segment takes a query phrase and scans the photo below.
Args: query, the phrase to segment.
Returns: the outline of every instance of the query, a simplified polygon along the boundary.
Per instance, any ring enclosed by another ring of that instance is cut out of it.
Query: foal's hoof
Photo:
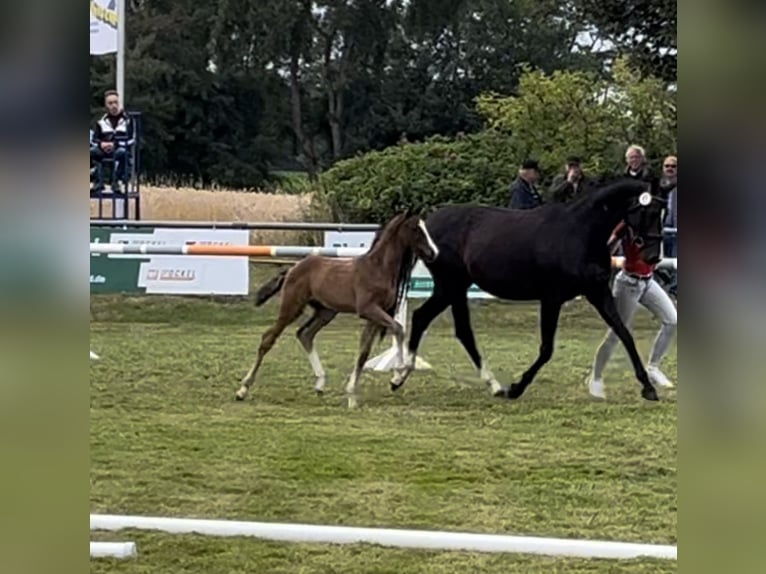
[[[235,400],[238,401],[244,401],[245,397],[240,395],[238,392],[235,396]]]
[[[523,393],[524,389],[521,385],[514,383],[509,386],[507,392],[507,398],[512,399],[516,399],[520,397]]]
[[[323,389],[315,389],[317,396],[322,397],[324,393]]]
[[[653,387],[643,387],[641,393],[642,397],[647,400],[652,401],[658,401],[659,399],[658,395],[656,391]]]
[[[500,398],[508,398],[508,391],[507,387],[502,387],[494,392],[493,393],[493,397]]]
[[[390,388],[392,392],[396,392],[398,390],[403,386],[403,382],[395,383],[396,382],[391,382],[390,384]]]

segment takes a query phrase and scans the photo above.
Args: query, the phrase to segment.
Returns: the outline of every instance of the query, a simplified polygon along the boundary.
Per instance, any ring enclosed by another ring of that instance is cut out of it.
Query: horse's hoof
[[[643,387],[641,393],[642,397],[647,400],[652,401],[659,401],[658,395],[656,391],[653,387]]]
[[[503,387],[501,387],[501,388],[493,393],[493,396],[499,398],[507,398],[508,396],[508,392],[507,388]]]
[[[391,382],[390,384],[390,388],[392,392],[395,392],[401,388],[403,384],[403,382],[397,383]]]
[[[317,396],[322,397],[324,393],[323,389],[315,389]]]
[[[510,399],[517,399],[524,393],[524,389],[521,385],[514,383],[509,386],[507,392],[507,397]]]
[[[238,401],[242,401],[246,398],[237,393],[235,396],[235,400]]]

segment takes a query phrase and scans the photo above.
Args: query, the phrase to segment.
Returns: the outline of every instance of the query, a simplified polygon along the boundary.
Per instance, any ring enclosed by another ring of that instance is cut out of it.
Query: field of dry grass
[[[141,219],[148,220],[198,221],[300,221],[304,219],[311,200],[310,195],[294,195],[269,193],[246,192],[231,190],[203,190],[199,189],[146,186],[141,188]],[[285,231],[252,231],[251,236],[251,243],[295,244],[307,240],[306,233]],[[98,215],[98,205],[96,200],[91,200],[91,217]],[[111,213],[111,201],[104,202],[104,213]]]

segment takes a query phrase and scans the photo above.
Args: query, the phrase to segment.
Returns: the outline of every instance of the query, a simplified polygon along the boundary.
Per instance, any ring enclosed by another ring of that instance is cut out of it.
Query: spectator
[[[118,93],[112,89],[105,93],[105,101],[106,113],[97,121],[93,135],[93,145],[91,145],[91,160],[96,166],[96,190],[103,190],[103,166],[104,160],[108,159],[113,161],[111,184],[112,191],[118,193],[120,181],[127,185],[129,153],[134,141],[134,128],[131,120],[121,107]]]
[[[633,144],[628,147],[625,154],[626,164],[624,175],[650,183],[657,183],[657,178],[652,172],[649,166],[644,148],[638,145]]]
[[[566,161],[563,174],[560,174],[555,177],[551,187],[551,194],[553,202],[565,203],[570,201],[582,193],[587,192],[590,187],[591,183],[582,170],[580,158],[576,156],[570,156]]]
[[[522,164],[517,177],[510,187],[510,193],[509,208],[514,209],[533,209],[543,204],[542,199],[535,186],[540,177],[538,161],[531,159],[527,159]]]
[[[664,226],[677,229],[677,156],[671,155],[665,158],[663,162],[663,174],[660,180],[660,188],[667,197],[667,208]],[[663,247],[665,256],[673,258],[677,257],[677,233],[666,233]],[[677,271],[672,269],[668,275],[668,291],[675,297],[677,297]]]

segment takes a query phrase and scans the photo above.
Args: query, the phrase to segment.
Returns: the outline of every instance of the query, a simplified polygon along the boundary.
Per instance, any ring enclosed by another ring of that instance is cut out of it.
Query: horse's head
[[[424,221],[419,215],[412,214],[409,210],[401,216],[402,220],[397,230],[398,235],[403,244],[410,248],[415,255],[427,263],[435,260],[438,255],[439,250],[429,234]]]
[[[649,263],[660,261],[663,224],[663,211],[667,205],[667,195],[661,191],[657,182],[648,182],[627,178],[602,188],[594,192],[591,203],[595,210],[605,215],[606,225],[612,229],[622,220],[627,224],[637,244],[641,247],[642,257]]]

